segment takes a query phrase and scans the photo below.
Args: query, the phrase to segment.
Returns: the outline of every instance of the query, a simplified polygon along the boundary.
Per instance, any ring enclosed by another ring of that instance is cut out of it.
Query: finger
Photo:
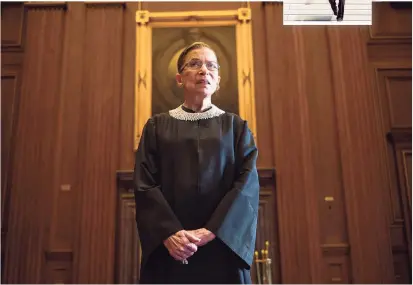
[[[201,247],[205,245],[205,244],[209,242],[205,240],[203,240],[196,244],[198,246],[196,247]]]
[[[190,251],[191,252],[196,252],[197,250],[197,246],[193,243],[189,243],[185,245],[186,249]]]
[[[171,253],[171,256],[174,257],[175,260],[181,261],[186,258],[186,255],[180,252],[176,251],[175,251]]]
[[[185,259],[178,256],[174,255],[171,256],[175,259],[173,260],[180,261],[184,260]]]
[[[184,232],[186,238],[191,242],[193,243],[198,242],[202,241],[201,240],[200,238],[193,234],[187,231]]]
[[[187,254],[185,254],[185,258],[183,259],[187,259],[195,254],[194,253],[194,252],[190,252]]]
[[[188,248],[184,245],[178,249],[180,255],[185,256],[189,255],[190,254],[194,254],[192,253],[196,252]]]

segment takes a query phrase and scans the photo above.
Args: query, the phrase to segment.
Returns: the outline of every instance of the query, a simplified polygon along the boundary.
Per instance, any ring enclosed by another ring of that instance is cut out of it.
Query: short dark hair
[[[185,48],[181,53],[178,59],[177,63],[177,67],[178,73],[181,73],[182,71],[185,60],[186,57],[189,52],[196,49],[204,48],[208,48],[214,52],[216,54],[214,50],[207,44],[203,42],[195,42]]]

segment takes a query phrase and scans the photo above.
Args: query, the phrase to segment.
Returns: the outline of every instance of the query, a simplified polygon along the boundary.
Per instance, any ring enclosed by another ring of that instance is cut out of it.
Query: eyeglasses
[[[186,68],[193,70],[197,70],[201,68],[204,64],[204,62],[202,60],[198,59],[193,59],[183,65],[180,72],[181,72]],[[210,71],[217,71],[220,67],[217,62],[209,61],[207,62],[205,62],[205,64],[206,68]]]

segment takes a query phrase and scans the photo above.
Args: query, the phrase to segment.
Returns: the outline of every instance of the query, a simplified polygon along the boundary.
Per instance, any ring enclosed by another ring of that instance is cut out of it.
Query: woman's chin
[[[190,93],[191,93],[198,96],[208,97],[212,96],[213,92],[208,88],[196,88],[196,89],[191,91]]]

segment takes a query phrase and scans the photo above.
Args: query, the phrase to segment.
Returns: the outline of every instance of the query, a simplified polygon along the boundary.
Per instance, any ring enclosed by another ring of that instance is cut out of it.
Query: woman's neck
[[[190,98],[185,98],[185,100],[183,104],[183,106],[192,110],[195,112],[201,112],[210,107],[211,107],[212,103],[211,102],[211,98],[209,97],[200,98],[200,97],[195,97]]]

